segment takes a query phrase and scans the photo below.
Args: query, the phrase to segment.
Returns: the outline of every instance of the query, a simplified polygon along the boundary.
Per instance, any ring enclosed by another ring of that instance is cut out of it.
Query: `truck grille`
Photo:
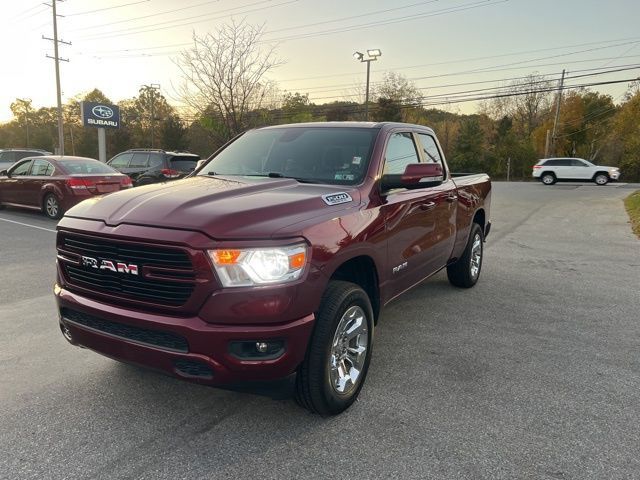
[[[106,295],[172,307],[184,305],[194,292],[196,277],[189,254],[185,251],[177,248],[151,246],[64,233],[59,242],[58,249],[64,274],[69,284],[98,295]],[[105,259],[115,263],[122,262],[127,265],[136,264],[139,270],[137,275],[103,269],[87,267],[83,264],[82,257],[89,257],[100,260]]]
[[[146,329],[120,323],[105,320],[88,314],[65,308],[60,310],[62,317],[66,320],[73,323],[114,336],[140,343],[178,352],[188,353],[188,345],[185,338],[173,333]]]

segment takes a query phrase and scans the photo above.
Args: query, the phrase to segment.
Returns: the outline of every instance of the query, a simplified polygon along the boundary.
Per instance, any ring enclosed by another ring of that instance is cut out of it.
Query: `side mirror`
[[[198,170],[201,166],[205,164],[207,160],[205,159],[201,159],[197,161],[197,164],[195,170]]]
[[[0,171],[0,176],[3,176],[10,177],[9,172],[8,174],[8,170],[5,169]]]
[[[381,186],[383,190],[388,190],[398,188],[413,189],[431,187],[442,184],[444,177],[443,170],[441,164],[435,163],[419,163],[407,165],[404,173],[400,175],[396,174],[391,174],[383,175],[381,181]]]

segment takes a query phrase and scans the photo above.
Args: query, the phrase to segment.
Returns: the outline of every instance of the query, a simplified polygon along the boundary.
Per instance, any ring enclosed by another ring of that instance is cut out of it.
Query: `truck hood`
[[[87,200],[75,206],[66,213],[66,217],[99,220],[110,226],[129,224],[199,231],[214,239],[270,238],[278,231],[290,225],[318,216],[326,215],[332,217],[341,211],[356,208],[360,202],[360,194],[356,188],[345,186],[303,184],[291,179],[255,177],[212,177],[196,176],[168,183],[143,186]],[[331,206],[323,199],[323,195],[337,194],[342,192],[347,193],[352,199]]]

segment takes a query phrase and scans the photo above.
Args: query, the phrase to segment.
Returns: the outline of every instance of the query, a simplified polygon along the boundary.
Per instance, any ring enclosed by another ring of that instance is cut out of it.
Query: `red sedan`
[[[11,206],[40,210],[50,219],[58,219],[72,206],[88,198],[132,187],[132,180],[126,175],[122,174],[105,164],[91,158],[67,156],[37,156],[23,159],[7,170],[0,171],[0,208]]]

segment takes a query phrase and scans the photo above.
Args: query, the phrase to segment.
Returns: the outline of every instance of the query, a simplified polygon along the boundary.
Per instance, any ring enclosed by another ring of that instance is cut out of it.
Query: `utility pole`
[[[544,157],[547,158],[549,157],[550,139],[551,135],[551,131],[548,129],[547,128],[546,133],[545,152]]]
[[[151,84],[149,85],[142,85],[142,87],[145,91],[150,92],[150,99],[151,103],[150,107],[151,111],[151,126],[150,124],[151,130],[151,148],[155,148],[155,90],[160,90],[160,84]]]
[[[56,2],[65,0],[52,0],[52,4],[45,4],[52,7],[53,19],[53,38],[42,37],[43,39],[52,41],[54,44],[54,56],[46,55],[46,57],[54,59],[56,80],[57,98],[58,135],[58,140],[59,146],[58,150],[59,155],[64,155],[64,132],[62,112],[61,89],[60,75],[59,62],[62,61],[68,62],[68,59],[60,58],[59,53],[59,44],[71,45],[72,44],[58,39],[57,22],[57,16]]]
[[[563,69],[557,96],[557,101],[556,110],[553,128],[552,139],[553,151],[554,155],[557,155],[556,148],[556,141],[557,139],[556,134],[557,128],[557,124],[559,120],[561,105],[563,90],[565,74],[565,70]]]

